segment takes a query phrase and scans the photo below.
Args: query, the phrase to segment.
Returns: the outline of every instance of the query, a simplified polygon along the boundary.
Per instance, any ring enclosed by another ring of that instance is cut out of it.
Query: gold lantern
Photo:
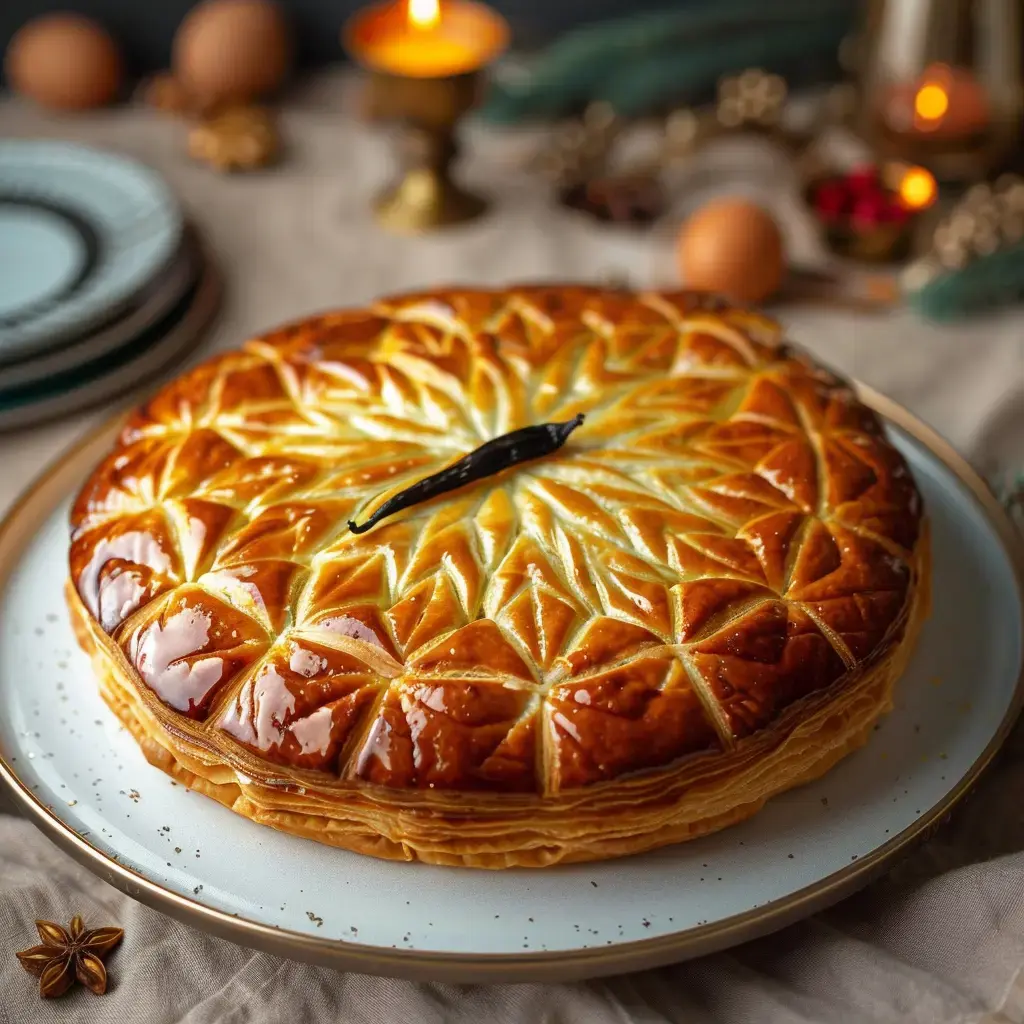
[[[870,0],[856,50],[859,78],[859,129],[879,155],[925,166],[942,182],[957,183],[979,180],[1005,168],[1019,150],[1022,139],[1022,52],[1024,48],[1024,4],[1019,0]]]

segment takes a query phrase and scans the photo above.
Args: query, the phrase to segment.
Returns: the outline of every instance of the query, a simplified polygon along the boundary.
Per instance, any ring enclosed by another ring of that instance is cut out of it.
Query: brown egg
[[[117,47],[111,36],[96,22],[77,14],[59,13],[39,17],[27,23],[13,37],[6,52],[4,69],[8,83],[17,92],[48,108],[59,110],[81,110],[105,105],[114,99],[120,88],[122,76],[122,60]]]
[[[727,198],[710,202],[692,215],[684,225],[678,238],[677,251],[681,275],[686,286],[719,293],[740,302],[754,304],[761,302],[778,290],[784,277],[785,263],[782,237],[775,220],[762,208],[744,199]]]
[[[205,107],[247,102],[278,89],[287,77],[292,61],[292,39],[286,20],[280,8],[269,0],[204,0],[187,15],[176,34],[173,45],[173,70],[183,87]]]

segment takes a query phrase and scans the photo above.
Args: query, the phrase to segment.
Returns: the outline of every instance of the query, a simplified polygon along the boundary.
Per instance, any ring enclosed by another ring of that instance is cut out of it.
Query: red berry
[[[815,211],[823,220],[832,221],[840,219],[848,208],[850,198],[845,187],[841,182],[833,180],[822,183],[815,191],[813,197],[813,204]]]
[[[870,165],[865,165],[856,168],[846,176],[846,182],[851,191],[859,195],[877,191],[879,186],[879,176],[877,167]]]
[[[851,220],[857,229],[866,229],[874,227],[885,222],[887,209],[889,205],[889,199],[882,194],[871,194],[862,196],[855,201],[851,216]]]
[[[910,218],[910,212],[896,197],[890,197],[885,208],[884,215],[885,222],[900,225],[905,224]]]

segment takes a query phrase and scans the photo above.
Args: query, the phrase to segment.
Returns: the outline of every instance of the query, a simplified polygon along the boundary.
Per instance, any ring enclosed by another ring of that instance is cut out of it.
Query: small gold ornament
[[[749,68],[737,74],[722,77],[718,82],[716,103],[707,107],[680,107],[669,113],[665,121],[661,149],[661,164],[669,167],[689,159],[706,143],[722,137],[740,133],[754,133],[770,139],[788,153],[805,179],[816,175],[818,158],[814,143],[826,126],[845,122],[849,117],[850,95],[838,88],[831,90],[819,107],[812,122],[799,128],[784,122],[789,95],[787,83],[781,76],[756,68]]]
[[[623,126],[610,104],[600,101],[589,104],[580,119],[568,122],[560,128],[552,141],[546,143],[531,161],[532,167],[560,188],[569,188],[606,174],[610,156]]]
[[[276,160],[280,146],[275,122],[268,111],[255,107],[241,107],[222,112],[198,125],[189,132],[189,155],[212,166],[216,170],[224,172],[262,168]]]
[[[107,987],[107,973],[103,960],[123,939],[123,929],[110,927],[86,930],[81,916],[75,915],[67,929],[53,922],[37,920],[36,925],[42,944],[25,949],[16,954],[24,970],[40,978],[39,989],[41,998],[54,998],[63,994],[77,981],[98,995],[104,994]]]
[[[932,241],[932,256],[944,270],[959,270],[976,258],[990,255],[1006,247],[1017,244],[1024,238],[1024,178],[1011,174],[1006,174],[997,179],[994,184],[980,183],[971,187],[957,204],[935,229]]]
[[[787,95],[787,86],[783,79],[779,76],[755,68],[746,70],[737,75],[723,77],[719,82],[716,115],[722,126],[729,129],[755,128],[762,129],[774,127],[780,122]]]

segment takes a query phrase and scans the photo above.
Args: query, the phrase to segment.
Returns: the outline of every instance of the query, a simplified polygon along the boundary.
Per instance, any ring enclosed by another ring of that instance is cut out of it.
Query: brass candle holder
[[[371,120],[398,123],[402,130],[399,147],[401,170],[398,180],[379,195],[374,204],[377,220],[384,227],[400,233],[420,233],[474,219],[487,208],[487,200],[464,189],[452,178],[452,167],[458,154],[457,129],[462,117],[477,105],[482,89],[482,69],[507,47],[508,27],[500,16],[482,4],[460,0],[441,6],[437,0],[409,0],[370,7],[358,13],[345,28],[342,39],[349,54],[369,72],[365,109]]]
[[[398,232],[417,233],[470,220],[484,212],[488,205],[485,199],[466,190],[453,179],[451,170],[458,153],[456,129],[461,118],[476,105],[480,77],[474,73],[431,79],[412,79],[373,71],[368,81],[368,114],[376,120],[399,122],[403,128],[397,148],[402,169],[398,180],[383,191],[375,200],[374,207],[378,221],[383,226]]]

